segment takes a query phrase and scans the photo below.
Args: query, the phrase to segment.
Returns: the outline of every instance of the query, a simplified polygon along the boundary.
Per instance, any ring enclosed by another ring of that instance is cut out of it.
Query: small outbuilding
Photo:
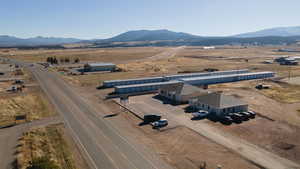
[[[177,104],[188,103],[188,101],[192,98],[199,96],[205,95],[211,93],[210,91],[199,88],[198,87],[183,83],[177,83],[175,84],[171,84],[163,86],[159,89],[159,95],[172,101]]]
[[[205,110],[218,116],[224,116],[229,114],[230,113],[247,112],[248,110],[248,104],[247,104],[233,96],[225,95],[223,93],[217,92],[216,93],[212,93],[193,98],[189,100],[189,105],[193,108],[199,110]]]
[[[87,72],[103,71],[114,71],[116,69],[116,65],[112,63],[105,63],[101,62],[99,63],[88,63],[84,65],[84,71]]]

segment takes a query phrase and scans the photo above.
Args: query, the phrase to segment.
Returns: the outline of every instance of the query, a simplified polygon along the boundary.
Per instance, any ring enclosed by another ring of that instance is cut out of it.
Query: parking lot
[[[259,164],[270,165],[265,163],[270,160],[270,156],[271,157],[279,160],[277,166],[280,166],[284,161],[284,164],[286,160],[274,154],[270,154],[269,152],[262,148],[238,137],[228,132],[225,132],[212,124],[209,120],[205,119],[201,120],[191,120],[192,116],[190,113],[185,113],[183,106],[175,106],[168,104],[164,104],[164,102],[160,100],[155,98],[155,95],[144,95],[138,96],[130,97],[126,107],[133,111],[137,114],[142,117],[146,114],[155,114],[160,115],[165,118],[169,121],[169,127],[180,126],[184,126],[192,130],[214,142],[215,142],[239,154],[245,158]],[[232,124],[234,125],[224,127],[233,127],[240,124]]]

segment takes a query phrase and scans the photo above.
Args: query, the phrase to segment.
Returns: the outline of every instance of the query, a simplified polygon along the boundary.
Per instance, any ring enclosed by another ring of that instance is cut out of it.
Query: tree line
[[[71,59],[67,58],[60,58],[59,60],[55,57],[47,57],[46,62],[52,64],[66,63],[70,63],[71,61]],[[78,63],[81,61],[79,60],[81,59],[77,58],[73,60],[73,63]]]

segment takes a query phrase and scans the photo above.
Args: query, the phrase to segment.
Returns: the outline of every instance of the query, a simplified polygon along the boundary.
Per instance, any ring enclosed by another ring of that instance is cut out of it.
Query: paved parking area
[[[164,118],[168,119],[170,127],[179,125],[187,127],[215,142],[239,154],[245,158],[260,166],[267,168],[281,169],[286,168],[296,168],[300,167],[299,165],[291,161],[281,157],[247,141],[220,130],[207,122],[207,120],[203,120],[195,121],[191,120],[191,114],[185,113],[183,108],[180,106],[174,106],[169,104],[165,104],[160,100],[153,98],[156,95],[143,95],[141,96],[129,97],[129,101],[127,107],[141,116],[148,113],[161,115],[163,119]]]

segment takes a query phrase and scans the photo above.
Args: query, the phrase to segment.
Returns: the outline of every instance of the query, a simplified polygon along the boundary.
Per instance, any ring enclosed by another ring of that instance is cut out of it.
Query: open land
[[[64,127],[53,106],[49,101],[44,93],[29,71],[23,68],[16,68],[14,64],[10,64],[5,62],[1,62],[0,67],[0,72],[5,72],[0,77],[0,143],[1,152],[0,157],[0,168],[6,169],[11,168],[18,168],[22,169],[28,167],[32,160],[40,157],[44,157],[54,162],[54,164],[62,168],[86,168],[86,165],[78,152],[76,152],[77,148],[70,136],[66,134]],[[21,87],[23,88],[20,90],[12,90],[12,86]],[[22,84],[16,84],[16,80],[21,80]]]
[[[258,118],[238,124],[227,126],[208,120],[193,121],[191,125],[207,126],[219,132],[228,133],[233,140],[246,140],[263,151],[267,151],[280,157],[299,164],[300,151],[299,147],[300,115],[300,87],[294,82],[300,75],[300,66],[284,66],[276,63],[270,64],[263,64],[263,60],[272,60],[276,57],[290,55],[290,53],[277,52],[278,47],[233,47],[227,46],[220,48],[207,50],[197,47],[185,47],[173,53],[167,53],[171,48],[160,47],[93,49],[46,50],[36,51],[15,51],[11,57],[21,60],[39,62],[44,61],[46,56],[69,57],[79,57],[82,62],[114,62],[122,71],[118,72],[91,74],[72,76],[65,73],[58,74],[82,97],[100,110],[105,109],[103,116],[121,113],[115,117],[106,118],[109,123],[122,133],[127,136],[128,140],[134,143],[138,140],[167,163],[175,168],[198,168],[204,161],[208,168],[216,168],[217,165],[221,165],[225,168],[264,168],[254,160],[246,157],[242,154],[215,141],[204,134],[182,124],[179,119],[168,127],[160,132],[152,130],[150,126],[139,126],[140,120],[130,113],[121,111],[118,105],[110,100],[104,100],[105,95],[113,90],[109,89],[96,90],[96,88],[105,80],[121,79],[163,75],[187,72],[198,72],[208,68],[212,68],[220,70],[239,69],[247,68],[253,71],[275,71],[278,80],[257,80],[209,86],[209,89],[223,92],[238,97],[248,103],[250,108],[258,113]],[[140,102],[145,98],[145,106],[154,100],[151,96],[136,96],[129,99],[140,113],[147,110],[138,107],[142,104],[133,102]],[[272,88],[259,91],[254,88],[258,83],[270,84]],[[183,112],[178,115],[183,118],[190,118],[189,114],[183,111],[183,106],[174,106]],[[168,111],[162,103],[162,108],[156,107],[152,111]],[[165,57],[160,57],[159,53],[165,53]],[[300,56],[300,53],[293,53],[293,56]],[[287,82],[288,75],[292,80]]]

